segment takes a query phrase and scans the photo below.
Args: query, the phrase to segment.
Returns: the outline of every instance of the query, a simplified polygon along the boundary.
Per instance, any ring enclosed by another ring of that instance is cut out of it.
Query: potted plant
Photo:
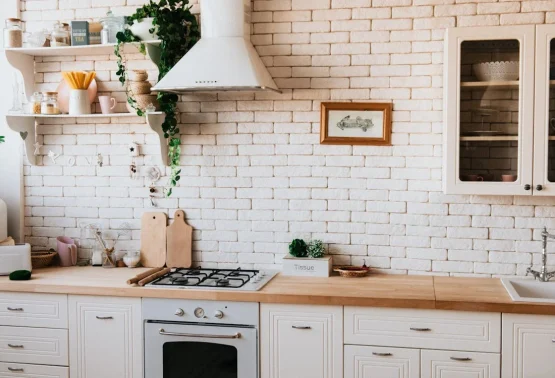
[[[190,12],[189,0],[160,0],[156,1],[150,0],[149,3],[137,9],[135,13],[127,18],[127,27],[124,31],[117,34],[118,43],[115,48],[115,53],[117,57],[118,69],[117,74],[121,83],[125,86],[128,80],[126,64],[121,53],[123,44],[133,42],[140,42],[140,52],[145,56],[146,48],[142,41],[156,39],[161,40],[158,63],[159,75],[158,79],[161,80],[194,45],[200,38],[200,34],[198,22],[194,15]],[[170,93],[158,93],[157,99],[161,109],[165,114],[165,120],[162,126],[165,136],[168,140],[169,150],[169,162],[171,170],[168,187],[165,194],[169,197],[172,193],[172,188],[176,186],[180,179],[179,159],[180,155],[180,132],[178,126],[177,109],[178,95]],[[144,111],[138,108],[136,102],[128,92],[128,103],[136,110],[138,115],[145,116]]]
[[[285,256],[283,260],[283,274],[287,275],[321,277],[329,277],[332,269],[332,260],[331,256],[325,256],[325,248],[324,243],[320,240],[313,240],[308,243],[301,239],[294,239],[289,246],[289,255]]]

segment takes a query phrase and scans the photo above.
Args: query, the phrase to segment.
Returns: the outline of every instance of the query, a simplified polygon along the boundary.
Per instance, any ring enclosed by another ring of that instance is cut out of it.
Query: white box
[[[32,271],[31,248],[30,244],[20,244],[22,245],[8,246],[4,246],[0,247],[0,275],[8,275],[14,271],[19,270],[25,270]]]
[[[331,275],[332,267],[332,256],[326,256],[322,258],[298,258],[288,255],[283,258],[283,275],[294,276],[317,277],[328,277]]]

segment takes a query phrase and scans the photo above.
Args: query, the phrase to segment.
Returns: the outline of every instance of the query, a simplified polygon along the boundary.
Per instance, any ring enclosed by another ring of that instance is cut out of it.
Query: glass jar
[[[105,249],[102,255],[102,267],[105,268],[113,268],[117,267],[117,257],[114,248],[110,248],[112,249]]]
[[[138,266],[140,261],[140,252],[133,251],[129,251],[124,255],[123,260],[126,266],[130,268],[134,268]]]
[[[46,115],[56,115],[60,114],[60,111],[58,103],[58,92],[44,92],[41,105],[41,114]]]
[[[51,47],[59,47],[70,46],[70,41],[69,24],[62,24],[58,23],[54,25],[54,29],[51,34]]]
[[[117,33],[125,30],[125,17],[114,16],[112,11],[109,11],[105,18],[101,19],[101,23],[103,28],[101,32],[101,44],[113,44],[117,43]]]
[[[10,18],[6,20],[6,26],[4,30],[4,47],[9,48],[20,48],[23,46],[23,42],[22,21],[16,18]]]
[[[34,114],[41,114],[41,110],[43,95],[39,92],[35,92],[30,98],[31,108],[31,112]]]

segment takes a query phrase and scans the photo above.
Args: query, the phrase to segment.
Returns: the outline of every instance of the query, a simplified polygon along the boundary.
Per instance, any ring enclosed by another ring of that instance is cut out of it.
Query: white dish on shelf
[[[478,80],[483,81],[514,81],[519,80],[519,61],[497,61],[495,62],[488,62],[473,64],[473,71]]]

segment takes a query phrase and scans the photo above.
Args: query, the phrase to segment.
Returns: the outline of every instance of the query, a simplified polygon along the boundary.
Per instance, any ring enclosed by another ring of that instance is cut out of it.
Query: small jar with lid
[[[41,110],[43,95],[39,92],[35,92],[30,98],[31,110],[33,114],[41,114]]]
[[[60,111],[58,101],[58,92],[43,92],[43,97],[41,105],[41,114],[46,115],[56,115],[60,114]]]
[[[54,25],[54,29],[51,34],[51,47],[62,47],[70,45],[70,41],[69,24],[64,24],[58,23]]]
[[[23,45],[23,41],[22,20],[15,18],[10,18],[6,20],[6,26],[4,30],[4,47],[9,48],[21,48]]]
[[[101,38],[101,44],[112,44],[117,43],[117,33],[125,30],[125,17],[118,16],[114,16],[113,12],[109,11],[106,16],[100,20],[102,25]]]

